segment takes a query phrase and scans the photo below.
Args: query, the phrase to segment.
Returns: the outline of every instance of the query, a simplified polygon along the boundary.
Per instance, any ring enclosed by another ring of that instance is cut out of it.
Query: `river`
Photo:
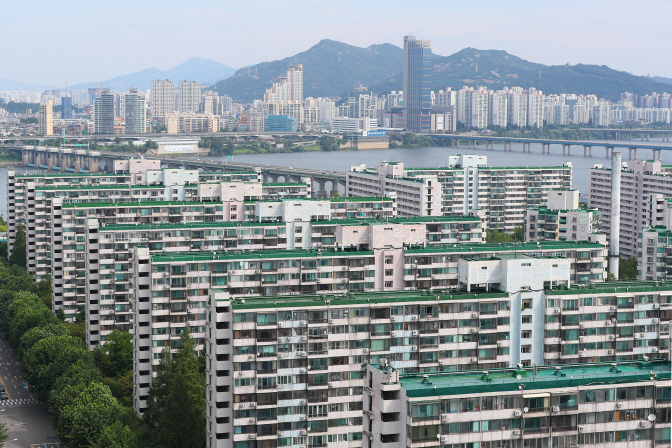
[[[601,147],[593,147],[593,157],[584,157],[582,146],[574,146],[572,155],[562,155],[562,148],[558,145],[551,146],[551,154],[542,154],[541,144],[531,144],[531,153],[523,153],[521,144],[513,143],[511,152],[504,151],[501,144],[495,145],[495,150],[486,150],[483,145],[477,148],[459,147],[430,147],[406,149],[402,148],[379,150],[262,154],[261,155],[247,154],[233,156],[233,161],[258,164],[309,168],[324,170],[346,171],[351,166],[363,163],[370,167],[381,161],[391,161],[402,162],[409,167],[428,167],[445,166],[446,156],[467,153],[488,156],[488,166],[558,166],[567,161],[572,162],[573,170],[573,187],[585,193],[589,178],[589,170],[594,163],[610,166],[611,161],[605,158],[605,150]],[[6,168],[0,168],[0,213],[7,217],[7,195]],[[672,151],[662,151],[663,164],[672,164]],[[638,154],[639,158],[651,158],[651,151],[640,149]],[[225,160],[232,161],[226,157],[207,157],[203,159]],[[623,160],[626,161],[628,157],[627,150],[623,150]],[[20,168],[15,170],[22,172],[26,170]]]

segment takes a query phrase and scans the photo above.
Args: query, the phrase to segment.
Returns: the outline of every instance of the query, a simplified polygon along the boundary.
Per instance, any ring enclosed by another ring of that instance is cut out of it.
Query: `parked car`
[[[4,400],[8,399],[8,396],[6,392],[5,391],[1,391],[0,394],[0,400]]]

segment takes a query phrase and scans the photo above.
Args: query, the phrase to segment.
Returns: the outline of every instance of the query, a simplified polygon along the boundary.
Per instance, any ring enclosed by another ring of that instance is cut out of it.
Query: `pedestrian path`
[[[9,406],[17,406],[37,404],[38,402],[35,398],[31,397],[32,398],[24,398],[5,400],[0,401],[0,407]]]

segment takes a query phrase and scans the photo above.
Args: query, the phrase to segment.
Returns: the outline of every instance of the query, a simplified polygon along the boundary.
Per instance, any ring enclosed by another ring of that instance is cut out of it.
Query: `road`
[[[0,335],[0,383],[5,384],[9,399],[0,401],[0,423],[6,423],[8,431],[8,438],[4,448],[64,448],[57,438],[45,405],[38,402],[27,389],[22,388],[25,382],[21,374],[21,367],[9,342],[4,335]]]

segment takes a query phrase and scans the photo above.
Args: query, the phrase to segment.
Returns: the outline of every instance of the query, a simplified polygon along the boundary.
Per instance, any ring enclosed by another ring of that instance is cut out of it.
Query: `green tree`
[[[164,448],[198,448],[205,447],[206,441],[206,412],[205,389],[205,377],[199,370],[199,363],[194,349],[195,343],[190,334],[188,325],[180,337],[180,344],[173,369],[173,374],[168,386],[168,391],[158,424],[157,431],[157,439]]]
[[[48,309],[52,310],[52,303],[51,299],[52,287],[51,276],[47,274],[37,285],[37,295]]]
[[[501,232],[497,229],[492,230],[486,233],[486,243],[504,243],[513,242],[513,236],[505,232]]]
[[[20,340],[20,341],[17,351],[17,356],[21,361],[24,355],[40,340],[55,336],[62,336],[67,334],[68,330],[60,323],[49,323],[42,326],[33,328],[24,333]]]
[[[8,437],[7,428],[6,424],[4,423],[0,423],[0,447],[3,447]]]
[[[631,258],[619,259],[619,280],[633,280],[637,278],[637,257],[629,257]]]
[[[133,354],[132,337],[129,332],[125,332],[115,329],[107,337],[106,342],[101,348],[97,348],[95,357],[97,365],[104,375],[113,378],[117,378],[122,376],[132,370],[133,362]]]
[[[9,258],[9,263],[13,265],[26,269],[26,235],[24,227],[21,225],[18,227],[12,252]]]
[[[138,448],[138,435],[132,428],[117,420],[110,426],[103,429],[98,438],[91,446],[91,448]]]

